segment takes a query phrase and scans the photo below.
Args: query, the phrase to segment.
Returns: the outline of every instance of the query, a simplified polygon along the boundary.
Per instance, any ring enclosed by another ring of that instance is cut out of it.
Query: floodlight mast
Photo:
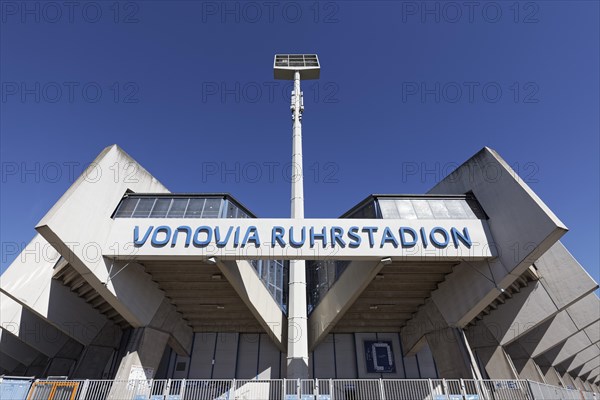
[[[279,79],[294,80],[294,89],[291,96],[291,108],[293,121],[292,138],[292,159],[291,218],[304,219],[303,167],[302,144],[302,128],[301,121],[304,108],[300,82],[301,78],[308,79],[318,79],[320,71],[320,66],[316,55],[276,55],[274,63],[274,78]],[[306,265],[305,260],[290,260],[289,271],[288,314],[287,374],[288,379],[305,379],[309,378],[308,361],[308,337],[307,314],[306,281]]]

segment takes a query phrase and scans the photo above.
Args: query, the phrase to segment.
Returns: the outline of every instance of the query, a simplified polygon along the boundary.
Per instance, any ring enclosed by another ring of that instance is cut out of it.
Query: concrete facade
[[[494,150],[484,148],[423,196],[372,196],[341,217],[339,225],[384,226],[399,219],[382,211],[384,203],[404,213],[407,205],[420,213],[424,204],[462,213],[458,218],[434,214],[421,225],[480,226],[484,234],[468,246],[485,245],[486,251],[450,257],[434,246],[411,255],[411,228],[400,232],[401,242],[385,253],[383,240],[377,251],[355,245],[355,258],[348,245],[341,253],[351,258],[329,254],[321,260],[295,249],[285,259],[306,260],[307,274],[315,271],[316,281],[308,283],[307,329],[291,329],[287,311],[301,300],[286,299],[291,276],[287,262],[232,253],[226,257],[197,255],[198,231],[193,245],[183,244],[186,225],[203,219],[170,219],[167,212],[148,218],[162,204],[169,204],[168,213],[184,200],[186,216],[195,198],[207,219],[226,218],[262,227],[270,221],[252,220],[253,215],[229,195],[173,194],[118,146],[107,147],[39,222],[34,238],[2,276],[0,284],[0,368],[3,373],[38,376],[65,375],[74,378],[206,378],[219,379],[288,378],[287,357],[290,340],[308,348],[308,376],[316,378],[458,378],[525,379],[592,390],[599,380],[600,303],[594,291],[599,287],[559,241],[568,229]],[[144,220],[161,232],[148,230],[149,250],[142,258],[141,245],[114,239],[131,237],[132,231],[114,231],[135,224],[144,206],[151,203]],[[415,243],[419,238],[424,246],[445,236],[427,236],[413,228]],[[181,253],[161,237],[173,233],[180,234]],[[126,218],[119,214],[127,199],[136,199],[135,207]]]

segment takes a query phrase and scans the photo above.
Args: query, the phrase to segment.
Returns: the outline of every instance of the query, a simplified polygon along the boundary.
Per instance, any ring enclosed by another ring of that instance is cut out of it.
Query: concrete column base
[[[564,384],[560,376],[553,366],[544,366],[540,365],[540,369],[544,376],[546,383],[556,386],[564,386]]]
[[[127,353],[121,361],[116,375],[114,380],[129,380],[132,367],[136,366],[146,369],[146,379],[153,378],[160,363],[165,348],[169,339],[169,334],[149,327],[137,328],[133,331],[127,347]]]
[[[485,371],[490,379],[519,379],[510,359],[502,347],[498,345],[493,346],[488,346],[475,348],[473,351],[481,364],[481,368],[485,369]]]
[[[473,368],[477,368],[477,365],[472,365],[470,352],[459,328],[447,328],[438,330],[424,334],[430,348],[438,370],[439,375],[447,379],[472,379],[476,378]]]
[[[533,359],[528,358],[526,359],[513,359],[513,364],[514,364],[520,379],[526,379],[538,382],[545,383],[545,378],[538,367]]]
[[[309,379],[309,373],[308,360],[301,358],[293,358],[291,359],[287,359],[287,373],[286,375],[288,379]]]
[[[562,379],[564,383],[567,387],[574,388],[576,388],[577,387],[573,379],[569,373],[567,372],[566,372],[562,375]]]

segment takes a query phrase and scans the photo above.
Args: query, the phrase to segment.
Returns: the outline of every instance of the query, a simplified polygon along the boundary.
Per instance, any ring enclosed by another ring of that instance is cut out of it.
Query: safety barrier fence
[[[7,400],[273,400],[539,400],[600,400],[598,394],[525,380],[407,379],[314,379],[305,380],[273,379],[263,380],[259,379],[245,380],[241,379],[205,380],[191,379],[143,380],[28,380],[6,377],[0,379],[0,400]]]

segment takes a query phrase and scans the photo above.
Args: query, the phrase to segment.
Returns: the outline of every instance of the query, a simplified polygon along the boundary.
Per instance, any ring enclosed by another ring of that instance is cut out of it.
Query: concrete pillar
[[[161,359],[170,336],[169,334],[149,327],[133,329],[126,347],[126,352],[120,362],[115,378],[115,383],[111,388],[107,399],[114,400],[120,400],[125,397],[129,396],[129,392],[131,388],[127,381],[134,380],[138,381],[153,379],[160,364]],[[145,384],[142,389],[147,390],[148,388]],[[147,397],[149,397],[149,393],[146,393]]]
[[[479,373],[477,365],[473,361],[473,356],[464,337],[462,329],[448,327],[446,328],[427,333],[425,337],[433,356],[440,377],[448,379],[458,379],[462,378],[469,379],[477,378]]]
[[[540,368],[544,374],[545,380],[547,383],[552,385],[559,386],[564,386],[564,382],[563,382],[561,377],[554,367],[550,366],[551,367],[540,367]]]
[[[3,357],[8,355],[9,359],[15,360],[26,366],[30,365],[39,354],[39,352],[25,343],[19,340],[16,336],[9,333],[4,329],[0,329],[0,350]]]
[[[499,343],[497,337],[489,329],[487,325],[479,321],[479,322],[465,330],[466,336],[479,364],[480,368],[484,369],[487,375],[491,379],[518,379],[518,375],[510,357]]]
[[[523,347],[518,340],[505,348],[506,352],[510,356],[516,371],[520,379],[527,379],[539,382],[545,383],[545,376],[527,350]]]
[[[1,352],[0,353],[0,368],[10,375],[12,371],[17,370],[20,366],[25,367],[19,361]]]
[[[513,359],[513,363],[518,374],[520,379],[525,379],[532,380],[538,382],[546,383],[544,374],[542,374],[539,368],[536,364],[534,360],[530,358],[526,358],[524,359]]]
[[[518,374],[517,374],[510,358],[501,346],[488,346],[484,347],[473,348],[473,351],[482,369],[484,369],[487,375],[491,379],[518,379]]]
[[[572,377],[571,376],[568,372],[566,372],[562,375],[562,379],[566,387],[572,388],[576,388],[577,387]]]
[[[220,270],[262,327],[263,327],[280,351],[285,352],[286,348],[284,334],[287,328],[287,318],[281,310],[279,306],[258,276],[253,268],[247,260],[227,261],[217,260],[217,266]]]
[[[578,376],[573,379],[573,380],[575,384],[575,387],[580,390],[586,390],[583,384],[583,382]]]
[[[73,373],[73,379],[99,379],[108,378],[108,376],[102,376],[109,362],[118,350],[121,341],[122,333],[121,329],[110,321],[100,331],[92,341],[90,345],[86,346]]]
[[[351,307],[385,265],[381,262],[373,261],[358,261],[354,260],[346,268],[344,272],[321,300],[310,315],[308,321],[308,336],[309,350],[313,351],[320,342],[324,340],[335,325]]]
[[[50,365],[50,359],[43,354],[39,354],[33,361],[26,369],[24,375],[27,376],[34,376],[37,378],[44,378],[48,376],[47,370]]]
[[[441,378],[456,379],[460,378],[469,379],[479,379],[481,375],[470,348],[462,329],[449,326],[433,301],[429,298],[425,303],[401,331],[402,346],[404,350],[404,356],[414,355],[420,351],[426,343],[429,345],[439,373]]]
[[[169,339],[169,334],[149,327],[139,328],[134,329],[127,345],[126,354],[121,361],[116,375],[114,380],[128,380],[133,367],[143,367],[145,370],[147,380],[153,378],[160,363],[165,348]]]

